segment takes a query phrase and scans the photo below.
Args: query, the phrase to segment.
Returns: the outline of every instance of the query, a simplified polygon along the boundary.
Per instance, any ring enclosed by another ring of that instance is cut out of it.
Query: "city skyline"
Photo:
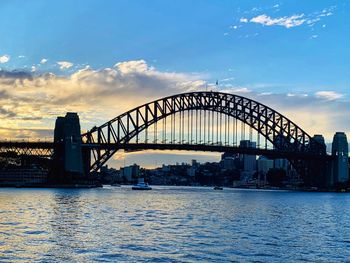
[[[172,3],[162,1],[130,3],[126,1],[108,2],[102,5],[96,1],[78,1],[73,4],[68,1],[53,2],[41,1],[24,3],[20,1],[1,2],[0,20],[6,27],[0,28],[0,34],[7,37],[0,43],[0,115],[1,121],[0,136],[4,138],[51,138],[56,116],[72,110],[79,113],[83,131],[99,125],[131,108],[161,97],[187,91],[216,90],[238,94],[257,100],[284,114],[310,134],[321,133],[329,143],[335,131],[344,131],[349,135],[348,124],[350,120],[349,99],[350,74],[349,65],[350,53],[347,48],[350,43],[349,3],[339,1],[311,1],[299,6],[296,2],[278,1],[223,1],[216,3],[205,1]],[[203,161],[218,158],[218,154],[173,152],[129,153],[127,160],[139,159],[148,160],[145,166],[153,165],[155,159],[167,163],[196,158]],[[123,155],[116,155],[113,165],[122,165]]]

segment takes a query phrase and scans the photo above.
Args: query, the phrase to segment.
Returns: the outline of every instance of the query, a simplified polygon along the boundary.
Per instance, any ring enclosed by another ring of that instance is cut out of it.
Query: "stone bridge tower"
[[[77,113],[68,112],[65,117],[58,117],[56,121],[54,133],[54,142],[58,144],[54,152],[52,178],[59,182],[70,182],[75,179],[81,179],[84,175],[84,168],[83,170],[81,131],[80,126],[79,117]]]
[[[345,133],[343,132],[336,132],[333,138],[332,147],[332,155],[334,158],[332,168],[332,175],[329,182],[331,186],[336,186],[340,184],[348,182],[349,178],[349,169],[348,144],[347,137]]]

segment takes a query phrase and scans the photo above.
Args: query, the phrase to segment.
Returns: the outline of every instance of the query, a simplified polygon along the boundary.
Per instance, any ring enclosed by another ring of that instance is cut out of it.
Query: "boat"
[[[132,186],[132,190],[149,190],[153,189],[148,185],[149,184],[144,182],[144,178],[139,178],[138,181],[138,183]]]
[[[212,189],[217,190],[223,190],[223,187],[217,186],[216,186]]]
[[[121,187],[121,185],[117,183],[112,183],[109,185],[117,187]]]

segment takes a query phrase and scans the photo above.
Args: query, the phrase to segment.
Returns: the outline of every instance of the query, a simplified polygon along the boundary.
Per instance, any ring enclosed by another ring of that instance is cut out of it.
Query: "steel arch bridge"
[[[89,150],[89,171],[97,171],[120,149],[132,150],[147,149],[163,149],[213,151],[236,151],[242,153],[268,154],[275,153],[280,156],[285,157],[297,166],[297,159],[315,159],[327,157],[325,147],[315,140],[291,120],[269,107],[252,99],[232,94],[211,91],[209,92],[190,92],[166,97],[145,104],[130,110],[120,115],[98,127],[94,127],[82,135],[82,147]],[[244,147],[239,147],[239,139],[246,139],[253,140],[253,133],[256,133],[257,149],[251,145]],[[246,128],[249,134],[246,138]],[[268,150],[269,146],[273,150]]]

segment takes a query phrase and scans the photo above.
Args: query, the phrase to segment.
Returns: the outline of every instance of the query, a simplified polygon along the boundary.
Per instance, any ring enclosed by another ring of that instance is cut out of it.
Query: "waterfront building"
[[[187,175],[191,177],[194,177],[196,174],[196,170],[197,170],[196,166],[192,166],[188,168],[187,169]]]
[[[196,168],[199,168],[200,166],[200,164],[197,160],[193,159],[191,161],[191,165]]]
[[[170,172],[171,171],[171,167],[172,166],[168,165],[163,164],[161,170],[164,172]]]
[[[288,171],[289,161],[286,159],[275,159],[274,162],[274,168],[278,169],[282,169],[286,171]]]
[[[128,181],[130,182],[134,180],[132,179],[139,177],[140,171],[140,166],[136,164],[134,164],[130,166],[127,166],[121,169],[122,170],[121,173],[124,178]]]
[[[234,158],[230,157],[229,157],[227,158],[226,158],[221,161],[221,165],[223,169],[230,170],[232,170],[236,168],[236,163]]]
[[[3,187],[26,187],[43,185],[48,183],[48,171],[35,166],[29,167],[12,167],[10,168],[6,167],[0,169],[0,186]]]
[[[259,174],[265,176],[268,172],[270,169],[274,168],[274,161],[263,156],[260,156],[257,161],[257,169]]]
[[[242,154],[240,157],[243,164],[243,170],[244,174],[248,175],[252,175],[255,171],[256,173],[256,155],[252,155]],[[240,143],[240,147],[249,148],[256,148],[256,143],[249,140],[241,140]]]

